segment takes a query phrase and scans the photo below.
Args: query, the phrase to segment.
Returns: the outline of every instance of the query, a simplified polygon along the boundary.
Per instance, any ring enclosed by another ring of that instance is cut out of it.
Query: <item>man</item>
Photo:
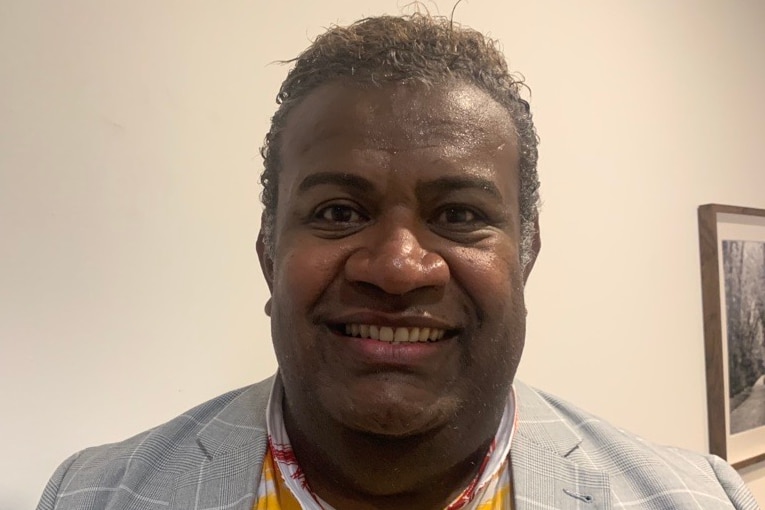
[[[375,509],[758,508],[739,477],[721,459],[650,445],[564,403],[514,380],[525,337],[524,287],[539,249],[537,139],[528,104],[519,96],[523,85],[509,74],[500,51],[480,34],[438,17],[372,18],[322,34],[297,60],[278,94],[280,104],[264,146],[264,213],[257,251],[272,297],[267,306],[280,371],[274,378],[222,396],[152,430],[121,443],[86,450],[64,462],[47,486],[38,509],[194,508],[199,509]]]

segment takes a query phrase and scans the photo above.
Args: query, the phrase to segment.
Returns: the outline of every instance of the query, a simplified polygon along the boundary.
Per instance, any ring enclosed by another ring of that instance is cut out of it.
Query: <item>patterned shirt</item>
[[[253,510],[334,510],[332,506],[325,502],[311,490],[295,457],[284,426],[281,403],[283,398],[283,389],[277,376],[270,398],[267,411],[267,418],[269,447],[264,460],[258,494]],[[510,468],[508,457],[513,435],[516,428],[515,395],[513,390],[508,398],[498,431],[486,456],[479,472],[469,486],[444,509],[446,510],[513,510]]]

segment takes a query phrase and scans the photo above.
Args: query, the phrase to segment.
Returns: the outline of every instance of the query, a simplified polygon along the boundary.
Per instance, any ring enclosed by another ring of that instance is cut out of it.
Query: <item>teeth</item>
[[[380,338],[379,338],[381,341],[390,342],[392,341],[394,337],[393,328],[389,327],[381,327],[380,330]]]
[[[403,327],[394,328],[394,327],[370,325],[364,324],[345,324],[344,329],[346,335],[355,337],[366,338],[388,342],[401,343],[424,342],[441,340],[445,335],[445,330],[436,328],[421,327],[413,327],[409,328]]]

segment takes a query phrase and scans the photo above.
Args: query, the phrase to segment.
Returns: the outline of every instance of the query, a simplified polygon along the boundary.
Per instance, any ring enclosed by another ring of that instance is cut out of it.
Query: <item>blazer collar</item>
[[[197,462],[189,462],[188,470],[181,474],[177,480],[169,510],[185,510],[189,508],[225,508],[229,510],[251,510],[256,497],[267,447],[267,436],[265,418],[265,410],[273,381],[271,378],[243,390],[225,405],[213,418],[206,422],[196,436],[196,442],[204,456]],[[216,400],[208,405],[220,406],[222,401]]]
[[[267,435],[266,416],[265,411],[271,391],[275,376],[247,388],[229,403],[211,420],[201,429],[197,436],[198,442],[208,457],[213,458],[218,455],[232,450],[236,450],[251,443],[255,438]]]
[[[569,421],[559,414],[551,404],[536,391],[517,380],[515,384],[518,403],[518,428],[511,452],[511,461],[516,510],[547,508],[564,510],[585,508],[602,510],[611,508],[609,479],[607,474],[577,461],[582,438],[574,429]]]

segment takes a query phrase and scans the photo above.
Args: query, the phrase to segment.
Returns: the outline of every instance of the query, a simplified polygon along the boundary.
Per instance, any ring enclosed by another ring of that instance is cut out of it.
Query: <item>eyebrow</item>
[[[417,183],[415,192],[419,195],[424,194],[439,195],[461,190],[472,189],[487,193],[497,200],[503,203],[505,199],[496,184],[491,180],[475,176],[444,176],[430,181]],[[342,172],[318,172],[307,176],[301,181],[298,187],[298,192],[303,193],[315,187],[323,185],[332,185],[347,188],[360,193],[371,193],[374,189],[372,182],[361,176]]]
[[[298,192],[303,193],[312,188],[322,185],[333,185],[351,189],[361,193],[367,193],[373,190],[373,184],[368,180],[360,176],[341,172],[318,172],[307,176],[301,181],[298,187]]]
[[[498,200],[504,202],[505,199],[494,182],[490,180],[475,176],[445,176],[434,180],[425,182],[421,182],[417,184],[417,193],[443,194],[459,190],[469,189],[473,189],[488,193]]]

